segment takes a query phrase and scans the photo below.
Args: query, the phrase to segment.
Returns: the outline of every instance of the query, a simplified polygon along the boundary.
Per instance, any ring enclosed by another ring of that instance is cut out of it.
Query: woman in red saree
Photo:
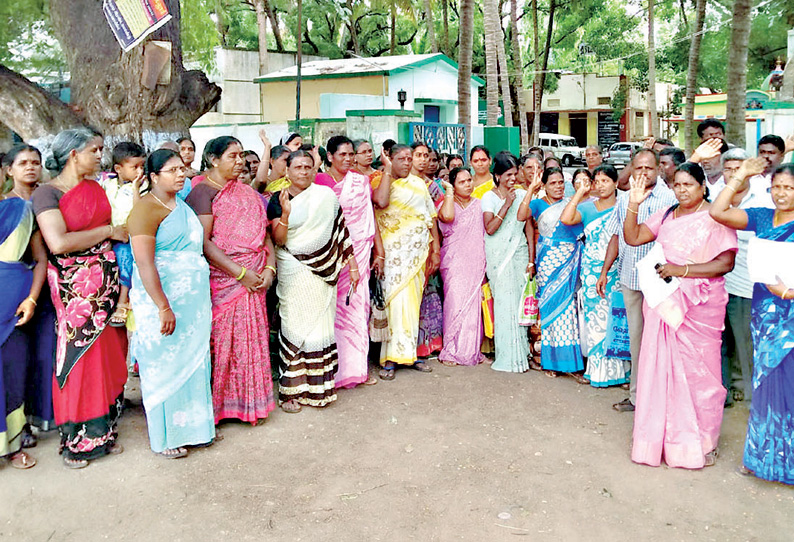
[[[110,240],[127,241],[124,226],[111,226],[111,208],[103,188],[93,179],[99,166],[103,146],[102,137],[87,129],[71,129],[60,132],[53,142],[53,155],[47,162],[47,167],[58,175],[53,181],[38,188],[32,198],[34,211],[49,251],[48,279],[57,317],[57,347],[53,397],[55,420],[61,436],[61,451],[66,467],[81,468],[88,465],[88,461],[109,454],[121,453],[122,448],[117,442],[116,424],[120,413],[127,374],[126,362],[127,338],[124,329],[106,326],[107,318],[116,308],[120,289],[118,268]]]
[[[234,137],[222,136],[207,143],[204,153],[211,166],[204,180],[194,187],[186,200],[196,213],[204,228],[204,253],[210,263],[210,282],[212,301],[212,392],[216,423],[223,419],[231,418],[255,424],[266,418],[275,406],[269,354],[269,330],[266,306],[266,293],[275,275],[275,255],[272,241],[267,234],[267,222],[265,202],[253,188],[237,180],[244,166],[242,145]]]

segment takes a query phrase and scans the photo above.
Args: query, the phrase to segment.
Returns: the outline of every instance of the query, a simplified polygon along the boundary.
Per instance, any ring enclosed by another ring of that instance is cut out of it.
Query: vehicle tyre
[[[565,167],[569,167],[573,164],[573,160],[571,155],[564,155],[561,161],[562,165]]]

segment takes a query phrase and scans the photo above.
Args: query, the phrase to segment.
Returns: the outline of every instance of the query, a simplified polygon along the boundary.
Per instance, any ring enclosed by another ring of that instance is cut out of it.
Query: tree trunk
[[[159,84],[151,91],[140,82],[144,64],[144,46],[140,44],[125,54],[120,48],[108,25],[103,20],[97,23],[97,0],[60,0],[50,4],[53,29],[61,44],[71,75],[71,98],[75,108],[88,124],[100,130],[106,136],[136,141],[153,148],[162,139],[188,133],[188,128],[220,99],[221,88],[209,82],[205,74],[199,71],[185,71],[182,61],[180,30],[180,6],[178,0],[163,0],[174,18],[147,38],[171,42],[171,80],[166,84]]]
[[[425,19],[427,26],[427,33],[428,39],[430,43],[432,53],[438,53],[438,45],[435,34],[434,25],[434,20],[432,8],[430,0],[424,0]]]
[[[537,143],[538,134],[540,129],[540,115],[542,99],[549,59],[554,23],[554,16],[556,8],[556,0],[550,0],[549,18],[547,25],[547,31],[545,45],[545,51],[543,57],[543,61],[538,80],[536,99],[536,114],[535,123],[537,130],[534,137]]]
[[[64,129],[85,125],[83,121],[69,106],[21,75],[0,64],[0,115],[3,124],[16,133],[26,142],[32,142],[47,138]]]
[[[684,141],[685,151],[688,156],[692,154],[694,147],[692,140],[692,136],[694,121],[694,111],[695,99],[699,70],[699,59],[707,0],[697,0],[696,7],[696,14],[695,27],[692,36],[690,46],[686,88],[684,134]]]
[[[498,38],[496,24],[496,5],[498,0],[484,0],[483,11],[483,19],[485,43],[486,87],[487,111],[487,126],[498,126],[499,108],[499,87],[498,70],[497,47],[496,42]]]
[[[502,5],[500,1],[495,0],[495,10],[493,14],[497,17],[494,22],[497,28],[495,39],[497,50],[497,56],[500,75],[501,90],[504,110],[505,127],[513,127],[513,114],[512,99],[510,91],[509,71],[507,63],[505,47],[505,37],[502,22]]]
[[[267,15],[264,4],[265,0],[254,0],[257,24],[258,38],[259,75],[266,75],[269,71],[267,41]],[[265,99],[265,90],[264,85],[258,85],[259,89],[260,105],[260,117],[264,121]]]
[[[735,0],[733,8],[733,15],[730,46],[730,61],[727,68],[727,86],[726,137],[728,141],[740,147],[744,147],[746,142],[745,132],[746,116],[746,87],[748,47],[752,18],[751,11],[753,4],[752,0]]]
[[[448,4],[448,0],[442,0],[443,30],[443,51],[447,56],[451,56],[450,46],[449,41],[449,19]]]
[[[278,19],[276,14],[268,0],[264,0],[264,4],[268,17],[270,21],[271,29],[273,33],[276,44],[276,48],[278,52],[284,52],[284,48],[282,38],[280,33],[280,29]]]
[[[228,26],[225,22],[223,0],[216,0],[215,2],[216,28],[218,32],[221,47],[226,47],[227,43]]]
[[[533,120],[532,145],[537,147],[539,140],[541,105],[541,94],[538,85],[540,78],[540,73],[537,72],[540,65],[539,40],[539,32],[537,0],[532,0],[533,28],[534,35],[533,40],[534,66],[535,73],[533,76]]]
[[[396,48],[396,19],[397,15],[396,10],[396,0],[391,0],[390,5],[390,54],[395,56]]]
[[[356,21],[354,15],[353,16],[354,6],[352,0],[347,0],[347,7],[349,11],[349,19],[348,24],[352,43],[354,52],[356,55],[360,55],[360,49],[356,27]]]
[[[471,94],[472,53],[473,45],[474,0],[460,0],[459,8],[460,12],[459,29],[458,84],[458,123],[465,126],[467,138],[465,153],[467,157],[470,148],[472,135],[471,102],[473,98]]]
[[[510,9],[511,43],[514,71],[514,83],[518,104],[521,148],[522,152],[526,152],[529,146],[527,119],[526,100],[524,95],[523,80],[523,66],[518,26],[517,8],[518,0],[510,0]]]
[[[650,136],[658,136],[659,129],[658,124],[656,98],[656,90],[655,86],[656,82],[655,51],[654,22],[654,0],[648,0],[648,53],[649,57],[648,78],[649,85],[648,90],[648,100],[650,124]]]

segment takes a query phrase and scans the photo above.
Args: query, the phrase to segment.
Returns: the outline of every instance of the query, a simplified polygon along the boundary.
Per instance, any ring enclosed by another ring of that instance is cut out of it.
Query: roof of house
[[[430,54],[386,56],[367,58],[353,58],[315,61],[302,64],[301,73],[301,79],[345,78],[350,77],[390,75],[419,68],[437,62],[445,62],[457,71],[458,65],[453,60],[441,53]],[[297,66],[293,66],[255,78],[254,83],[260,83],[295,80],[297,76]],[[472,79],[476,84],[484,85],[485,81],[479,77],[472,75]]]

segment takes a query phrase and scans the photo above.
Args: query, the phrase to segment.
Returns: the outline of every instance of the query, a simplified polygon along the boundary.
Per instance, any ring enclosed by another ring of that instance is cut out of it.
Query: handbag
[[[481,302],[483,314],[483,329],[485,337],[490,338],[494,338],[494,302],[490,286],[488,282],[484,282],[481,287],[482,289],[482,293]]]
[[[522,326],[530,326],[536,323],[538,319],[539,309],[539,305],[537,297],[537,282],[535,277],[528,278],[523,292],[518,324]]]
[[[620,290],[615,290],[610,297],[610,312],[608,317],[605,341],[607,346],[606,353],[607,357],[620,359],[626,361],[631,359],[628,323],[623,295]]]
[[[371,313],[370,311],[369,328],[370,340],[373,342],[385,342],[389,340],[390,336],[390,332],[388,322],[388,314],[386,310],[385,298],[381,281],[373,272],[369,279],[370,302]]]

